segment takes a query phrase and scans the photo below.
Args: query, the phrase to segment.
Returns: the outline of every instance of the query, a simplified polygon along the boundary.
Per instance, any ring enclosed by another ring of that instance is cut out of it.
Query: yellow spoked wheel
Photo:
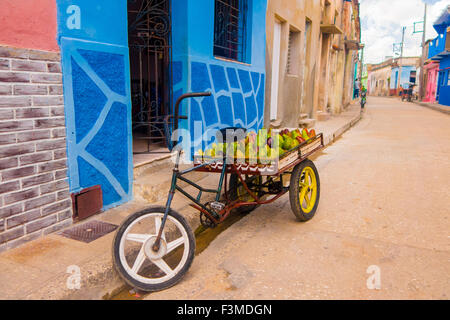
[[[318,206],[320,194],[320,182],[317,170],[313,162],[309,160],[306,160],[295,167],[291,176],[290,189],[290,201],[292,210],[295,216],[301,221],[309,221],[314,215]]]
[[[237,175],[232,174],[230,178],[229,187],[231,200],[235,200],[239,199],[240,201],[247,202],[252,202],[256,200],[249,194],[240,181]],[[257,195],[258,193],[257,188],[261,185],[262,181],[261,176],[248,176],[245,180],[249,188]],[[248,206],[243,206],[236,209],[236,212],[243,213],[247,213],[252,211],[258,207],[258,205],[246,205]]]

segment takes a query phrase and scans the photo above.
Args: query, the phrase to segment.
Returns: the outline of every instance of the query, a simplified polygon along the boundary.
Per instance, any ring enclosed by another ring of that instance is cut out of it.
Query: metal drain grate
[[[95,220],[83,224],[75,226],[74,227],[59,233],[59,235],[75,240],[87,243],[89,243],[117,229],[117,225]]]

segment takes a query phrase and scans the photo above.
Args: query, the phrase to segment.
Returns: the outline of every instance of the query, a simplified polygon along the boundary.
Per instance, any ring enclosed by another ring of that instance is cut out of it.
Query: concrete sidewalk
[[[114,231],[90,243],[85,243],[73,240],[54,234],[29,242],[19,247],[0,254],[0,299],[107,299],[124,289],[125,285],[117,275],[112,265],[112,243]],[[326,121],[316,123],[315,130],[324,134],[325,145],[329,145],[347,130],[357,123],[361,118],[359,105],[353,104],[348,107],[345,112]],[[97,220],[119,225],[127,216],[148,206],[148,202],[135,200],[129,203],[107,211],[86,221]],[[198,214],[178,195],[174,203],[174,208],[185,216],[194,230],[199,226]],[[214,175],[209,175],[201,180],[201,184],[206,187],[213,186],[218,178]],[[80,289],[69,289],[70,285],[76,283],[77,276],[81,280]],[[163,204],[166,200],[162,200],[152,204]],[[164,172],[160,174],[171,174]]]
[[[421,106],[425,107],[450,115],[450,106],[447,106],[435,103],[431,103],[415,101],[413,102]]]

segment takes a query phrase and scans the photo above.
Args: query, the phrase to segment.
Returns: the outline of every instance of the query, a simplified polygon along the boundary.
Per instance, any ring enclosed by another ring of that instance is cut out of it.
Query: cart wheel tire
[[[233,201],[239,199],[241,195],[239,193],[240,188],[244,188],[241,185],[240,181],[237,174],[231,174],[230,179],[229,185],[230,195],[230,199]],[[251,212],[256,209],[259,205],[249,205],[247,206],[243,206],[235,209],[235,212],[242,214],[250,213]],[[257,175],[256,179],[261,179],[261,177]]]
[[[163,245],[158,253],[150,252],[153,254],[164,255],[154,260],[150,259],[148,253],[151,247],[152,241],[156,236],[155,234],[128,234],[132,229],[135,224],[146,218],[155,219],[155,230],[160,230],[156,225],[156,219],[160,219],[164,216],[165,208],[158,206],[154,206],[135,213],[128,217],[121,225],[115,235],[113,242],[113,263],[115,268],[123,280],[131,286],[145,292],[151,292],[160,291],[173,286],[178,283],[189,269],[193,261],[195,252],[195,237],[185,218],[175,211],[170,210],[166,221],[176,226],[181,237],[171,242],[162,241]],[[124,241],[130,241],[136,243],[142,242],[141,248],[131,268],[124,251]],[[180,263],[173,269],[162,259],[168,254],[181,246],[181,244],[184,246]],[[158,277],[144,277],[138,274],[145,261],[151,261],[154,268],[159,268]],[[141,267],[137,267],[137,271],[133,270],[139,258]],[[145,236],[151,237],[151,239],[143,240]],[[166,253],[160,251],[164,249]]]
[[[313,162],[307,159],[295,167],[291,176],[289,193],[291,208],[294,214],[300,222],[305,222],[311,220],[315,214],[319,203],[320,195],[320,183],[318,171]]]

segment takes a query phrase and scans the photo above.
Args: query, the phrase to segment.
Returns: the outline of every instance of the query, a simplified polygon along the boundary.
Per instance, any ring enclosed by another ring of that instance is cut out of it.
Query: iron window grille
[[[248,0],[215,0],[214,40],[213,52],[215,57],[216,56],[241,62],[245,62],[246,58],[245,54],[246,50],[247,10],[248,12]]]

